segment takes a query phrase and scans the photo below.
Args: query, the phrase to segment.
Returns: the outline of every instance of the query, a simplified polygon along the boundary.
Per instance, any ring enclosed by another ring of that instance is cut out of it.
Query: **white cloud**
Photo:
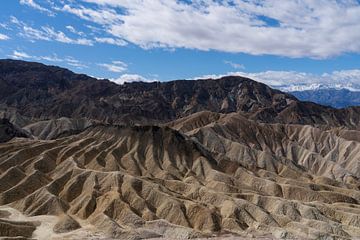
[[[149,79],[137,74],[124,74],[119,77],[120,78],[115,79],[111,79],[109,80],[118,84],[124,84],[126,82],[156,82],[159,80],[153,79]]]
[[[79,69],[88,68],[88,66],[80,61],[76,59],[75,59],[72,57],[68,57],[64,59],[65,62],[70,66],[71,66],[75,67]]]
[[[86,24],[85,26],[91,31],[91,34],[96,34],[103,33],[103,29],[90,25]]]
[[[10,39],[10,37],[4,34],[1,34],[0,32],[0,40],[6,40]]]
[[[53,27],[49,26],[43,26],[39,28],[35,28],[20,20],[13,16],[11,16],[10,19],[11,23],[15,24],[18,28],[20,32],[20,36],[32,41],[37,40],[51,41],[55,41],[70,44],[74,44],[91,46],[93,45],[93,41],[89,39],[85,38],[71,38],[67,36],[64,32],[56,30]]]
[[[39,57],[42,61],[43,60],[51,62],[63,62],[64,60],[60,58],[55,54],[48,56],[41,56]]]
[[[221,75],[205,75],[194,79],[199,79],[218,78],[231,75],[232,76],[240,76],[249,78],[266,84],[274,88],[279,89],[283,91],[297,91],[310,90],[324,88],[335,88],[339,89],[344,88],[353,91],[360,91],[360,69],[354,69],[348,70],[334,71],[330,73],[315,74],[311,73],[291,71],[268,71],[252,73],[244,72],[229,72],[225,74]]]
[[[66,30],[67,28],[70,32],[75,33],[76,33],[76,31],[74,27],[70,25],[68,25],[67,27],[66,25]]]
[[[31,55],[23,51],[18,50],[14,50],[8,57],[15,59],[32,60],[40,61],[55,62],[59,63],[62,62],[70,66],[75,67],[79,69],[88,68],[88,66],[84,63],[74,58],[69,56],[65,58],[60,58],[55,54],[44,56],[39,56]]]
[[[43,30],[44,34],[48,36],[52,39],[59,42],[66,43],[75,44],[92,46],[93,44],[91,40],[83,38],[75,39],[73,39],[69,37],[64,33],[63,32],[54,30],[52,27],[42,27],[42,32]]]
[[[37,29],[35,29],[31,27],[25,25],[24,27],[23,25],[23,31],[20,35],[28,39],[33,40],[41,40],[50,41],[51,39],[44,31]]]
[[[20,31],[20,35],[32,41],[37,40],[54,41],[71,44],[85,45],[89,46],[93,46],[95,42],[109,44],[119,46],[124,46],[128,43],[122,39],[118,38],[108,37],[94,37],[94,39],[85,38],[86,33],[79,31],[74,27],[70,25],[64,26],[68,31],[82,37],[78,38],[72,38],[66,35],[64,32],[56,30],[50,26],[44,26],[37,28],[31,26],[11,15],[10,19],[13,24],[17,25]]]
[[[14,50],[12,54],[8,56],[14,59],[32,59],[33,57],[24,52],[20,51],[18,51]]]
[[[11,29],[8,25],[7,23],[0,23],[0,27],[6,29],[7,30],[11,30]]]
[[[86,8],[82,6],[80,6],[76,8],[66,4],[61,7],[54,8],[57,10],[66,12],[71,13],[83,19],[101,24],[105,24],[117,22],[121,22],[121,16],[117,14],[116,10],[110,9],[94,9]]]
[[[113,61],[111,64],[107,63],[103,63],[97,64],[100,66],[105,68],[109,71],[119,73],[123,72],[127,70],[127,64],[121,61]]]
[[[19,25],[20,26],[25,24],[19,20],[14,16],[10,16],[10,22],[16,25]]]
[[[235,69],[245,69],[245,66],[243,64],[235,63],[231,61],[224,61],[224,63],[229,65]]]
[[[84,36],[85,34],[86,33],[76,30],[73,26],[69,25],[65,27],[67,28],[66,29],[72,33],[76,34],[80,36]]]
[[[257,0],[235,0],[231,1],[205,0],[195,0],[190,2],[155,0],[148,1],[138,0],[84,0],[96,4],[89,7],[79,6],[73,1],[69,4],[64,4],[56,9],[71,13],[81,18],[101,25],[105,30],[116,38],[120,38],[145,48],[185,48],[205,50],[217,50],[227,52],[245,53],[257,55],[262,54],[270,54],[291,57],[301,57],[326,58],[348,52],[360,53],[360,3],[356,0],[319,0],[315,1],[305,0],[290,0],[286,1],[276,0],[261,1]]]
[[[45,26],[43,26],[39,29],[34,28],[27,25],[21,22],[20,21],[20,26],[22,26],[22,31],[20,35],[30,40],[38,40],[53,41],[62,42],[60,43],[74,44],[91,46],[93,45],[93,41],[89,39],[83,38],[74,39],[67,36],[64,32],[55,30],[53,27]]]
[[[43,7],[38,4],[33,0],[20,0],[20,4],[26,5],[38,10],[42,12],[44,12],[51,16],[54,16],[54,13],[48,9]]]
[[[127,42],[121,39],[110,38],[106,37],[95,37],[95,41],[100,43],[113,44],[111,45],[123,46],[127,45]]]

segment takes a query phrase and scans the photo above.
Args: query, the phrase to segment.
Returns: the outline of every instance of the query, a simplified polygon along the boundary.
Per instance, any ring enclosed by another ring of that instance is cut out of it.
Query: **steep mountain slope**
[[[16,109],[18,114],[26,119],[45,120],[62,117],[75,118],[88,118],[110,123],[124,123],[128,124],[139,123],[153,123],[166,122],[204,110],[223,113],[237,112],[245,114],[251,119],[267,122],[294,123],[318,125],[345,126],[352,128],[358,127],[360,112],[360,108],[353,108],[338,110],[310,103],[300,102],[293,96],[273,89],[265,85],[246,78],[238,77],[226,77],[215,80],[207,80],[189,81],[183,80],[167,82],[143,83],[133,83],[121,85],[117,85],[106,80],[98,80],[83,75],[75,74],[65,69],[34,63],[10,60],[0,60],[0,84],[3,89],[0,93],[0,107],[10,109]]]
[[[301,91],[289,92],[302,101],[310,101],[315,102],[319,104],[330,106],[337,108],[341,108],[353,106],[360,106],[360,92],[355,92],[345,89],[316,89],[318,90],[313,90]]]

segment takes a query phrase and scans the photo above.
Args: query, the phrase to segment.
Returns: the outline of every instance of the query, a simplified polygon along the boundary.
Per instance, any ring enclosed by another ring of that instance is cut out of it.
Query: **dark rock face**
[[[329,124],[333,126],[346,125],[352,127],[356,127],[359,121],[359,108],[338,110],[310,103],[300,102],[293,96],[271,88],[247,78],[230,76],[215,80],[211,79],[192,81],[182,80],[166,82],[144,83],[129,83],[122,85],[118,85],[107,80],[99,80],[83,75],[76,74],[66,69],[34,63],[10,60],[0,60],[0,84],[4,90],[0,91],[0,104],[7,107],[15,108],[21,115],[35,119],[50,119],[62,117],[77,118],[88,118],[111,123],[132,123],[149,124],[166,122],[204,110],[222,113],[239,112],[251,119],[266,122],[296,123],[305,124]]]
[[[68,70],[57,67],[47,66],[37,63],[9,60],[2,60],[0,63],[0,84],[4,90],[0,92],[1,105],[9,106],[17,109],[20,114],[34,118],[43,119],[47,119],[58,116],[76,116],[85,115],[96,117],[101,117],[97,110],[102,109],[109,110],[100,103],[99,99],[108,95],[113,95],[116,85],[107,81],[99,81],[93,78],[83,75],[75,74]]]
[[[18,128],[9,122],[9,120],[5,119],[0,119],[0,143],[2,143],[10,140],[15,137],[28,137],[28,134],[23,130],[19,128]]]

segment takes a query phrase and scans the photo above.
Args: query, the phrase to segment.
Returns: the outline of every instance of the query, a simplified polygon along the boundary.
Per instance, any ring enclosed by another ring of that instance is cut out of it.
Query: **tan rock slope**
[[[71,135],[79,133],[92,125],[96,122],[88,119],[80,118],[82,119],[73,119],[62,117],[63,118],[49,120],[39,121],[29,124],[22,128],[35,137],[39,139],[54,139]]]
[[[231,233],[245,237],[271,234],[271,238],[314,239],[326,238],[349,239],[360,237],[360,220],[359,141],[337,129],[323,130],[309,126],[272,124],[261,124],[250,121],[238,114],[220,114],[208,112],[201,112],[168,124],[172,127],[141,126],[127,127],[104,125],[93,126],[79,134],[54,140],[40,140],[16,139],[0,145],[0,203],[17,210],[29,217],[43,215],[57,215],[57,223],[52,226],[52,237],[78,238],[79,231],[85,231],[89,238],[96,236],[125,239],[154,238],[175,238],[182,239]],[[6,224],[10,216],[0,216]],[[18,229],[31,226],[18,224]]]

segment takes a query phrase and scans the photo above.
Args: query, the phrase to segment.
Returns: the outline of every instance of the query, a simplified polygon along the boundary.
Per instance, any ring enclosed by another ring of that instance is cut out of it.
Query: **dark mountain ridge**
[[[238,112],[251,119],[263,122],[295,123],[302,124],[341,126],[356,128],[359,124],[360,108],[335,109],[311,103],[300,101],[292,95],[271,88],[264,84],[242,77],[229,76],[218,79],[205,79],[193,81],[183,80],[150,83],[138,82],[119,85],[107,80],[98,80],[82,74],[76,74],[66,69],[36,63],[14,60],[0,60],[0,105],[4,112],[14,108],[17,113],[28,118],[39,120],[51,119],[63,117],[76,118],[87,118],[112,123],[131,124],[135,123],[144,124],[163,123],[204,110],[222,113]]]

